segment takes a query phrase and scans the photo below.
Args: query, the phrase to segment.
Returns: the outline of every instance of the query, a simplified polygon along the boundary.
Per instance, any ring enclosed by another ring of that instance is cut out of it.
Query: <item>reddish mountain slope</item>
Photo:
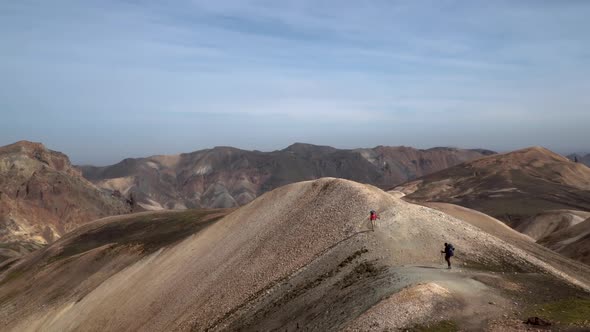
[[[99,189],[81,176],[80,172],[71,165],[67,155],[46,149],[42,144],[22,141],[11,145],[0,147],[0,242],[4,248],[3,257],[18,256],[55,240],[65,233],[91,220],[106,216],[129,212],[130,208],[124,201]]]

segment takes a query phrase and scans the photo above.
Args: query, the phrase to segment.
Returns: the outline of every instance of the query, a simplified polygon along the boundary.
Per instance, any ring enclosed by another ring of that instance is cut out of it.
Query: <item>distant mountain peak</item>
[[[420,178],[398,187],[407,193],[410,199],[453,203],[477,210],[498,218],[513,226],[517,225],[530,216],[548,209],[565,209],[586,210],[590,209],[590,169],[580,164],[576,164],[564,157],[543,147],[534,146],[507,153],[488,156],[463,163]],[[441,182],[446,186],[441,190]]]
[[[122,193],[132,193],[140,206],[167,208],[200,207],[226,207],[246,204],[267,191],[289,183],[329,176],[349,179],[382,187],[387,187],[470,160],[481,158],[483,154],[470,150],[455,149],[446,151],[435,151],[419,150],[408,147],[389,147],[357,149],[338,149],[331,147],[298,142],[282,150],[267,152],[241,150],[231,147],[218,147],[176,155],[133,159],[109,166],[102,167],[80,166],[83,176],[98,186],[111,191],[116,190]]]
[[[538,152],[551,154],[555,154],[555,153],[548,149],[542,146],[532,146],[530,147],[525,148],[518,150],[514,151],[517,152]]]
[[[41,150],[48,151],[48,150],[42,143],[38,142],[34,142],[25,140],[21,140],[16,142],[12,144],[7,145],[3,147],[0,147],[3,151],[15,150],[18,149],[22,151],[23,150],[30,150],[32,151],[37,150]]]
[[[533,159],[549,159],[556,160],[564,162],[570,161],[565,157],[546,148],[541,146],[533,146],[507,153],[502,155],[497,156],[503,158],[507,158],[520,159],[521,161],[528,162],[533,161]]]
[[[294,152],[298,153],[303,152],[317,151],[326,152],[333,151],[337,150],[337,149],[330,146],[314,145],[315,144],[297,142],[290,145],[282,151],[287,151]]]

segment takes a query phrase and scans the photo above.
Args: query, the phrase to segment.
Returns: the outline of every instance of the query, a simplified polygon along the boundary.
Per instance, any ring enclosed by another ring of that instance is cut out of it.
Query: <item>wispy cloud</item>
[[[582,123],[589,123],[590,53],[589,2],[578,1],[542,2],[510,2],[426,1],[404,2],[376,1],[180,1],[175,3],[110,1],[96,3],[29,1],[25,0],[0,4],[0,110],[6,115],[0,123],[0,144],[19,139],[38,139],[72,154],[74,158],[88,163],[106,157],[89,157],[87,144],[97,148],[102,145],[101,132],[132,141],[135,151],[166,153],[167,143],[175,150],[222,144],[239,145],[245,135],[253,148],[278,148],[294,139],[346,146],[397,144],[424,146],[445,144],[478,146],[505,149],[525,144],[494,136],[503,126],[531,134],[531,139],[558,149],[581,149],[590,138]],[[168,128],[177,127],[198,132],[182,134],[160,131],[162,151],[153,151],[149,143],[142,144],[139,133],[146,128],[156,130],[158,120]],[[83,149],[55,127],[96,131]],[[542,132],[552,125],[571,130],[549,139]],[[417,125],[430,131],[415,136]],[[125,154],[123,145],[116,156]],[[67,127],[57,121],[71,121]],[[222,126],[225,137],[218,135]],[[92,117],[103,119],[93,123]]]

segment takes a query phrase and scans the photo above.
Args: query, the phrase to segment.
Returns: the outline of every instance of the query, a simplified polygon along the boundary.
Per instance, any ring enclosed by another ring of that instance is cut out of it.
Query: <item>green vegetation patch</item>
[[[172,212],[138,216],[123,220],[106,224],[82,234],[76,238],[56,256],[50,258],[48,262],[52,262],[73,256],[104,245],[111,244],[112,248],[124,246],[141,246],[143,253],[148,254],[168,245],[179,241],[198,232],[223,217],[224,213],[217,210],[188,210],[181,212]]]
[[[378,267],[371,262],[363,262],[358,265],[348,274],[340,281],[336,284],[342,289],[349,287],[358,282],[364,279],[369,278],[373,278],[380,274],[386,270],[386,268],[382,266]]]
[[[516,260],[506,256],[500,256],[498,257],[491,257],[478,260],[475,260],[467,258],[462,260],[465,264],[461,268],[468,268],[473,270],[494,272],[517,273],[536,273],[540,272],[540,268],[527,262],[519,262]]]
[[[546,319],[554,323],[569,324],[574,324],[576,325],[581,324],[588,325],[590,321],[590,298],[570,298],[566,299],[547,303],[540,306],[529,311],[527,316],[535,316]]]
[[[417,325],[406,330],[408,331],[413,332],[452,332],[459,331],[458,325],[454,321],[446,320],[428,324],[421,325]]]

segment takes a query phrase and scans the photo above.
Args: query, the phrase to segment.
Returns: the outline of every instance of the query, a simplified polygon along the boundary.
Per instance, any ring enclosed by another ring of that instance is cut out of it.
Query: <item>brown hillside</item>
[[[553,233],[573,226],[581,222],[590,217],[590,212],[571,210],[550,210],[542,212],[523,221],[516,229],[520,232],[529,236],[536,240],[538,240]]]
[[[119,331],[123,330],[178,331],[265,331],[269,330],[358,331],[378,331],[411,328],[417,324],[436,324],[441,321],[449,321],[465,330],[483,330],[491,326],[505,327],[509,323],[502,317],[521,317],[541,303],[576,298],[586,302],[589,269],[565,272],[558,261],[545,261],[537,256],[550,251],[532,243],[537,249],[526,251],[463,221],[437,211],[403,201],[374,187],[339,179],[326,178],[284,186],[267,193],[209,226],[198,230],[180,242],[169,241],[163,246],[156,246],[141,259],[128,264],[124,260],[134,248],[130,241],[94,241],[105,226],[81,229],[46,250],[47,256],[28,256],[45,258],[44,264],[36,264],[30,257],[0,274],[0,323],[8,331]],[[97,260],[126,266],[108,277],[99,272],[87,274],[92,282],[82,282],[71,288],[87,290],[83,292],[58,289],[47,294],[46,287],[26,280],[54,280],[51,285],[59,285],[70,277],[67,272],[89,267]],[[450,241],[457,249],[454,270],[441,269],[439,252],[444,241]],[[367,219],[369,209],[376,209],[381,216],[375,232],[369,230]],[[144,228],[143,238],[167,223]],[[99,258],[105,254],[120,257],[115,260]],[[116,238],[126,235],[115,231],[109,236]],[[125,229],[108,222],[113,229]]]
[[[121,200],[100,190],[81,176],[80,172],[71,165],[68,157],[61,153],[46,149],[42,144],[23,141],[0,148],[0,241],[5,252],[0,253],[4,258],[18,256],[55,240],[65,233],[91,220],[110,215],[128,212],[130,207]]]
[[[408,199],[419,201],[435,201],[453,203],[480,211],[502,220],[513,227],[517,227],[525,220],[544,211],[561,209],[590,211],[590,169],[582,164],[573,162],[544,148],[534,147],[509,153],[490,156],[464,163],[405,184],[396,188],[406,193]]]
[[[520,233],[509,227],[501,221],[477,211],[453,204],[429,202],[424,205],[443,212],[466,222],[481,229],[487,233],[496,236],[513,245],[525,251],[529,254],[551,264],[553,266],[558,267],[562,271],[570,274],[575,275],[580,271],[580,266],[578,262],[572,261],[553,251],[539,245],[546,245],[542,241],[536,243],[534,239],[524,234]],[[580,256],[572,255],[566,256],[579,261]],[[565,236],[560,239],[565,239]],[[566,233],[571,235],[573,233]]]
[[[573,161],[577,160],[577,162],[585,164],[585,165],[590,167],[590,154],[581,155],[577,154],[570,154],[572,155],[568,155],[568,158]]]
[[[560,230],[541,238],[538,242],[565,256],[578,260],[590,266],[590,217],[584,221],[564,229]]]
[[[450,148],[437,148],[422,150],[406,147],[387,147],[381,146],[371,149],[342,150],[324,146],[296,143],[283,150],[270,152],[248,151],[227,147],[221,147],[184,154],[133,159],[126,159],[115,165],[104,167],[80,166],[83,175],[98,186],[112,191],[116,190],[125,195],[133,194],[142,207],[149,210],[206,207],[232,207],[244,205],[263,193],[286,184],[325,177],[337,177],[375,185],[379,187],[389,187],[457,164],[494,153],[486,150],[466,150]]]
[[[187,211],[143,212],[121,216],[109,217],[88,223],[67,234],[52,244],[29,255],[11,267],[0,283],[0,303],[13,302],[23,313],[58,299],[62,301],[78,301],[112,276],[162,248],[178,242],[202,230],[231,211],[225,210],[189,210]],[[16,289],[29,291],[26,296],[18,296]],[[0,270],[7,270],[9,266],[0,266]],[[11,310],[1,312],[7,314]]]
[[[504,240],[510,240],[534,242],[534,240],[528,236],[515,231],[501,221],[480,212],[457,205],[446,203],[427,202],[423,205],[440,211],[441,211],[454,217],[465,221],[481,229],[487,233],[498,237]]]

